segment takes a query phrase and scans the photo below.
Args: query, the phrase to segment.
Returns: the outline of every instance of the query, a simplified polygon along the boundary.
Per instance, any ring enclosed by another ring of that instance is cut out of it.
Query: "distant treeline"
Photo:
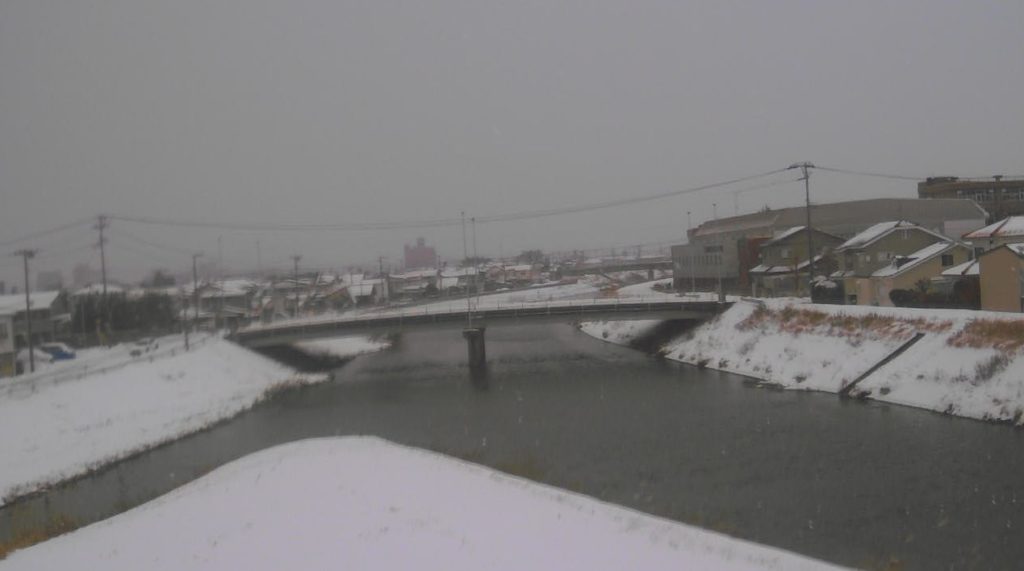
[[[108,298],[110,322],[108,330],[162,331],[173,327],[176,322],[176,310],[174,301],[169,295],[160,293],[146,293],[139,297],[130,298],[123,293],[108,293]],[[91,294],[78,297],[73,306],[71,329],[73,333],[80,334],[94,333],[101,328],[102,323],[106,321],[102,294]]]

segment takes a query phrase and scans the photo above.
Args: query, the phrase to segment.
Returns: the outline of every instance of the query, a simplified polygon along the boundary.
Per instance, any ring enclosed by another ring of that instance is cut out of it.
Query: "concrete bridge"
[[[429,329],[461,330],[467,339],[470,367],[481,367],[486,361],[484,336],[485,328],[526,323],[631,320],[705,320],[725,310],[731,304],[712,301],[698,301],[660,297],[651,299],[595,299],[540,302],[481,304],[468,309],[457,302],[413,308],[369,312],[358,315],[329,315],[250,326],[233,333],[233,339],[240,344],[254,348],[283,345],[302,340],[373,333],[398,333],[406,331]]]

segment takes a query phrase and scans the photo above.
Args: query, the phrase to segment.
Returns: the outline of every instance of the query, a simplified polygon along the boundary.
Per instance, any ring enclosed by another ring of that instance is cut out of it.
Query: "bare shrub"
[[[1019,351],[1024,344],[1024,320],[982,319],[974,319],[960,331],[951,337],[947,342],[950,346],[957,347],[982,348],[992,348],[1009,353]]]
[[[977,364],[975,368],[975,377],[974,382],[977,384],[991,379],[998,373],[1005,369],[1009,363],[1009,359],[1004,353],[998,353]]]

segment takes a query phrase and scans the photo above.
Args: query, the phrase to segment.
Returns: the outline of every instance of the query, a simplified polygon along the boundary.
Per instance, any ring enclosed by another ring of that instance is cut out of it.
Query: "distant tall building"
[[[425,245],[425,238],[418,238],[415,246],[405,245],[404,250],[405,269],[428,268],[436,267],[437,259],[435,248]]]
[[[933,177],[917,184],[919,198],[956,198],[973,200],[989,213],[991,222],[1010,216],[1024,214],[1024,179],[1007,179],[997,175],[988,180],[963,180],[956,177]]]
[[[41,271],[37,272],[35,283],[36,290],[41,291],[57,291],[63,289],[63,280],[62,273],[58,270],[53,270],[51,271]]]

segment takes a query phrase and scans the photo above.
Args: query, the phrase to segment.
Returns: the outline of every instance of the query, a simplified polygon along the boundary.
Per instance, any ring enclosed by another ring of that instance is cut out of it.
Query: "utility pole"
[[[109,226],[108,218],[104,215],[97,216],[97,224],[93,227],[99,231],[98,245],[100,249],[101,257],[102,293],[103,314],[105,322],[105,326],[108,336],[112,328],[110,308],[107,290],[107,279],[105,255],[105,245],[106,241],[104,235],[105,228]]]
[[[182,322],[184,338],[184,342],[185,350],[188,351],[190,347],[189,340],[189,328],[187,322],[187,320],[183,319]],[[184,308],[185,306],[185,298],[183,287],[179,292],[179,302],[181,303],[181,307]]]
[[[692,229],[691,211],[687,211],[687,218],[688,222],[687,243],[690,251],[689,260],[691,283],[691,292],[696,292],[695,282],[694,259],[695,257],[690,236]]]
[[[24,273],[25,305],[26,309],[26,338],[29,351],[29,356],[30,372],[34,372],[34,346],[32,336],[32,321],[29,282],[29,271],[28,260],[33,258],[38,250],[26,249],[18,250],[14,255],[23,257]]]
[[[261,254],[260,241],[258,238],[256,241],[256,247],[257,269],[257,277],[262,280],[263,276],[261,258]]]
[[[192,256],[193,290],[192,294],[193,300],[193,321],[192,326],[196,327],[198,322],[199,314],[199,299],[198,284],[197,263],[197,259],[204,255],[201,253],[194,253]]]
[[[383,262],[386,257],[382,256],[378,256],[379,274],[379,279],[381,280],[382,290],[385,302],[390,306],[390,284],[389,275],[385,274]]]
[[[809,196],[809,169],[815,167],[814,163],[807,162],[790,164],[789,169],[800,168],[803,175],[801,179],[805,182],[806,220],[806,224],[808,251],[808,278],[807,282],[808,288],[808,297],[813,300],[813,281],[814,277],[813,273],[814,251],[813,246],[811,214],[811,204]]]
[[[477,250],[476,232],[475,217],[471,217],[472,237],[473,263],[474,274],[473,275],[473,281],[474,291],[476,295],[477,306],[479,303],[480,288],[478,281],[478,266],[479,260]]]
[[[722,266],[724,259],[724,248],[721,229],[717,229],[718,236],[717,269],[718,293],[719,302],[724,302],[725,300],[722,278]],[[713,217],[717,222],[717,203],[713,203]]]
[[[301,255],[295,254],[291,256],[293,263],[293,272],[295,292],[295,306],[293,310],[293,317],[297,317],[299,308],[299,289],[298,268],[298,264],[302,257]]]
[[[466,237],[465,212],[460,212],[463,248],[464,254],[464,264],[468,257],[468,251]],[[467,328],[472,329],[471,299],[467,288],[466,296],[467,306]],[[465,268],[464,266],[463,271],[465,276]]]
[[[217,240],[218,246],[218,265],[219,287],[218,303],[215,324],[215,328],[219,328],[222,327],[223,319],[222,310],[223,312],[224,296],[224,277],[223,254],[222,240],[223,236],[219,235]]]

